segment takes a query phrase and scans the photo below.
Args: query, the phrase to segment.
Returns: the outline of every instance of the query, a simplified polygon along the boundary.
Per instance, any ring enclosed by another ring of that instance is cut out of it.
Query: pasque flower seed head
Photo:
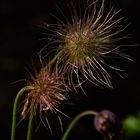
[[[79,0],[71,0],[67,5],[67,9],[69,9],[70,16],[65,15],[61,9],[60,11],[66,20],[67,21],[61,21],[58,17],[57,20],[59,22],[57,25],[53,25],[48,28],[53,34],[50,38],[50,42],[54,45],[56,50],[64,50],[59,62],[62,62],[64,71],[68,76],[69,84],[73,84],[73,77],[77,77],[76,79],[80,86],[86,80],[90,81],[96,85],[105,87],[112,88],[111,76],[107,68],[117,71],[122,71],[119,68],[112,64],[116,58],[120,57],[129,59],[128,55],[127,55],[122,51],[126,45],[120,45],[119,42],[121,40],[128,37],[127,35],[123,36],[122,37],[121,32],[126,28],[119,23],[124,19],[121,17],[119,18],[120,11],[114,10],[116,9],[112,7],[107,9],[106,8],[105,4],[107,4],[105,0],[85,0],[83,6]]]
[[[37,115],[37,112],[39,112],[39,115],[40,119],[44,126],[46,126],[45,123],[45,122],[42,118],[43,115],[47,116],[46,114],[50,112],[58,115],[60,113],[64,115],[66,115],[65,114],[61,112],[58,108],[61,103],[66,100],[67,100],[67,96],[66,92],[67,90],[62,78],[62,77],[57,68],[57,65],[52,71],[50,66],[46,66],[48,67],[42,67],[39,74],[35,77],[33,77],[32,82],[28,85],[33,87],[33,90],[30,91],[27,96],[25,100],[25,101],[21,115],[24,118],[28,113],[33,106],[34,110],[34,115]],[[50,127],[47,118],[45,118],[46,122],[47,122],[49,127]],[[59,116],[58,117],[60,120]]]

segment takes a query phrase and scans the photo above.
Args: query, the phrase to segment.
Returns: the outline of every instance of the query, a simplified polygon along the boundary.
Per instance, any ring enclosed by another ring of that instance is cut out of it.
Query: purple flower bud
[[[102,133],[105,138],[105,139],[110,140],[119,140],[121,136],[121,125],[120,121],[116,115],[112,112],[107,110],[104,110],[102,111],[96,116],[94,120],[95,128],[101,133]]]

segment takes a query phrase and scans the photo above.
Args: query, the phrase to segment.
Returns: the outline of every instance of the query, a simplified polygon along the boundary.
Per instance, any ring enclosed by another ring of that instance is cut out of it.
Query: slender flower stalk
[[[34,107],[31,107],[29,118],[29,120],[28,127],[26,140],[31,140],[32,133],[33,125],[33,117],[34,111]]]
[[[27,86],[23,88],[22,88],[18,93],[15,99],[13,110],[12,123],[11,136],[11,140],[15,140],[16,124],[16,117],[18,105],[19,100],[23,93],[27,91],[33,90],[33,87],[31,86]]]
[[[96,111],[92,110],[88,110],[86,111],[85,111],[76,116],[69,125],[63,136],[61,140],[66,140],[71,131],[79,120],[85,116],[91,115],[96,116],[98,113]]]
[[[112,78],[108,70],[109,69],[115,70],[117,72],[124,71],[118,67],[117,64],[113,63],[116,58],[123,58],[130,59],[128,55],[123,52],[123,48],[130,45],[124,45],[119,44],[122,40],[128,38],[129,35],[123,36],[120,34],[127,28],[120,24],[123,18],[118,18],[121,10],[117,11],[113,7],[106,9],[105,6],[105,0],[88,0],[84,1],[83,7],[79,0],[69,1],[71,2],[66,2],[66,6],[68,10],[70,16],[65,16],[63,10],[59,9],[61,13],[66,21],[62,21],[57,17],[58,25],[46,25],[46,29],[53,33],[50,39],[51,44],[54,44],[56,50],[63,50],[62,57],[61,55],[60,61],[63,65],[63,70],[68,76],[68,81],[70,85],[74,85],[73,77],[77,77],[77,82],[80,86],[86,80],[90,81],[96,85],[111,88],[113,88],[111,80]]]

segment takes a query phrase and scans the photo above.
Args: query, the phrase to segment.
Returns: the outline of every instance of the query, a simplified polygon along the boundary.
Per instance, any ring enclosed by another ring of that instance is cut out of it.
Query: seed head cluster
[[[113,7],[108,10],[105,7],[105,0],[85,0],[83,5],[78,4],[79,0],[70,0],[68,3],[67,8],[70,14],[70,17],[65,16],[62,10],[60,10],[63,16],[66,21],[63,21],[57,18],[58,24],[50,26],[47,25],[46,29],[50,32],[47,37],[50,39],[49,44],[55,48],[55,51],[59,51],[63,53],[58,57],[57,65],[52,69],[50,65],[46,68],[43,67],[38,75],[32,79],[34,81],[28,85],[33,86],[33,90],[30,91],[26,97],[22,113],[21,112],[22,118],[26,116],[32,107],[34,107],[34,115],[36,115],[36,112],[39,111],[41,121],[44,125],[41,115],[49,111],[53,113],[62,113],[58,108],[61,103],[67,99],[67,93],[66,95],[67,88],[65,80],[65,75],[67,78],[68,84],[75,86],[74,78],[76,77],[76,83],[82,88],[81,84],[86,80],[91,82],[98,86],[102,86],[112,88],[111,76],[108,71],[108,67],[109,68],[116,71],[122,70],[107,62],[113,62],[115,57],[121,57],[129,59],[129,57],[121,51],[122,46],[123,47],[127,45],[118,45],[120,40],[128,37],[126,36],[120,36],[121,32],[125,29],[124,26],[121,26],[120,23],[123,18],[118,18],[120,11],[115,10]],[[61,66],[61,74],[58,70],[58,66]],[[41,51],[47,50],[44,47]],[[48,123],[47,117],[46,119],[47,123]]]
[[[129,59],[129,57],[123,53],[120,49],[127,45],[119,45],[119,41],[128,37],[126,36],[122,36],[121,33],[125,28],[120,23],[123,18],[118,18],[120,11],[115,10],[112,6],[109,10],[105,8],[105,0],[90,0],[84,1],[83,7],[78,5],[79,0],[74,1],[70,0],[72,1],[68,2],[67,9],[69,9],[70,17],[65,16],[62,10],[60,10],[66,20],[67,21],[62,21],[58,18],[57,20],[59,24],[51,26],[48,30],[52,31],[52,35],[50,38],[50,42],[55,43],[55,47],[58,50],[63,50],[63,53],[60,59],[63,63],[64,72],[68,75],[69,83],[73,83],[73,77],[77,77],[77,81],[80,85],[86,80],[90,81],[96,85],[105,87],[112,88],[111,76],[107,69],[109,68],[116,71],[122,71],[113,64],[114,58],[122,57]]]
[[[38,110],[39,112],[40,120],[41,120],[44,125],[46,125],[45,124],[42,118],[42,113],[43,115],[45,114],[49,111],[52,113],[61,113],[63,114],[58,108],[61,103],[67,99],[66,90],[66,88],[56,67],[52,72],[49,67],[47,69],[43,68],[41,70],[39,74],[34,78],[32,83],[30,83],[30,86],[35,87],[30,92],[26,98],[25,101],[22,113],[21,112],[22,117],[25,117],[32,107],[34,108],[34,114],[35,116]],[[48,121],[47,122],[48,124]]]

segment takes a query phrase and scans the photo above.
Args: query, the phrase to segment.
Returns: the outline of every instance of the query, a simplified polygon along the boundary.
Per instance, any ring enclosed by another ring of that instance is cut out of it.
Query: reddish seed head
[[[40,116],[39,114],[41,120],[43,124],[45,124],[43,121],[41,116],[45,113],[45,115],[49,111],[52,113],[62,113],[58,108],[61,103],[67,99],[66,90],[65,84],[64,84],[62,79],[61,78],[57,69],[58,68],[54,68],[53,72],[49,67],[47,68],[42,68],[39,74],[34,78],[33,77],[33,81],[30,85],[35,88],[29,93],[28,94],[26,98],[22,113],[21,112],[22,117],[25,117],[30,110],[32,106],[33,108],[34,106],[34,116],[39,111]]]

